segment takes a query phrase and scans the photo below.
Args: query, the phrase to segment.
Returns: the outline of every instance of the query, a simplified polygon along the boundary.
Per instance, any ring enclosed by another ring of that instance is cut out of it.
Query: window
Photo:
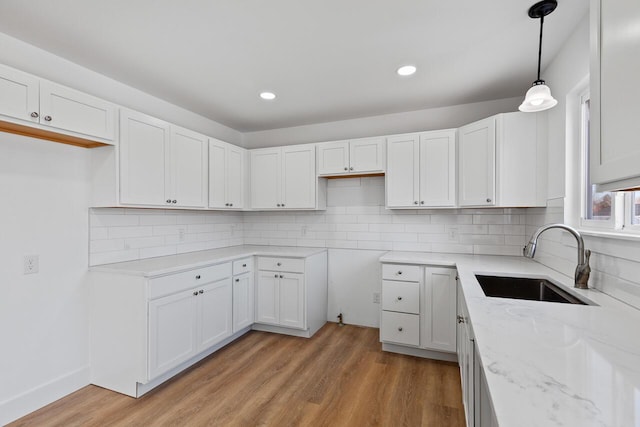
[[[581,212],[580,225],[584,228],[591,228],[604,229],[611,231],[640,233],[640,191],[622,193],[618,192],[596,192],[596,186],[590,182],[589,162],[590,132],[590,101],[589,92],[584,92],[580,98],[581,127],[580,132],[582,159],[582,167]]]

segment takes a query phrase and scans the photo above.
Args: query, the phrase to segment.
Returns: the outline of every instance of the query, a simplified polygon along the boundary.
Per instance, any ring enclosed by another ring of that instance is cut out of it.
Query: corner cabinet
[[[70,139],[65,142],[64,138],[57,140],[48,133],[39,134],[37,130],[45,131],[72,136],[85,140],[84,144],[78,140],[74,145],[92,146],[88,141],[95,141],[100,145],[114,145],[116,138],[116,105],[87,94],[34,76],[0,64],[0,130],[24,134],[65,143],[73,143],[74,139]]]
[[[640,18],[640,3],[635,1],[591,0],[591,59],[590,82],[591,88],[590,119],[590,174],[591,182],[598,185],[598,191],[611,191],[640,187],[640,145],[637,140],[640,133],[640,107],[637,101],[640,97],[640,88],[637,83],[637,79],[640,74],[640,39],[635,29]]]
[[[377,137],[375,138],[366,138],[350,140],[320,143],[317,145],[318,169],[318,175],[323,176],[350,175],[351,174],[369,174],[384,173],[385,169],[385,137]]]
[[[415,208],[454,207],[456,203],[456,129],[391,136],[387,140],[386,207],[391,208]]]
[[[501,114],[484,119],[459,128],[458,189],[458,206],[463,207],[527,207],[546,206],[547,147],[546,140],[546,113],[525,113],[518,112]]]
[[[221,141],[210,138],[209,143],[209,207],[223,209],[241,209],[245,206],[244,201],[247,192],[245,188],[247,181],[245,178],[247,157],[247,150]]]
[[[327,322],[327,255],[326,250],[306,258],[270,257],[257,257],[257,275],[255,305],[255,321],[253,329],[310,338]]]
[[[175,126],[161,120],[130,110],[121,110],[120,125],[120,203],[124,204],[163,207],[178,207],[205,208],[207,203],[208,159],[207,155],[208,145],[208,137],[195,132]]]
[[[382,267],[382,287],[380,340],[383,344],[383,350],[412,355],[454,361],[456,351],[456,270],[452,268],[384,263]]]
[[[260,210],[283,209],[324,209],[326,205],[326,192],[324,187],[327,183],[320,184],[316,175],[315,145],[309,144],[273,148],[250,150],[251,181],[251,208]]]

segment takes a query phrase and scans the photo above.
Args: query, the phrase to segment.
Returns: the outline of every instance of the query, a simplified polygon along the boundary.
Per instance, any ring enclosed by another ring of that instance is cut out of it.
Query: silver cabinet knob
[[[423,205],[424,205],[424,201],[420,201],[420,204]]]
[[[275,274],[274,277],[277,278],[278,278],[278,274]]]
[[[491,203],[492,201],[492,199],[491,198],[487,198],[486,201],[487,203]]]
[[[172,204],[176,204],[177,203],[177,199],[176,201],[175,199],[171,201]]]
[[[344,170],[347,171],[348,169],[348,167],[344,167]]]
[[[31,112],[30,116],[33,118],[38,118],[39,116],[38,112]]]
[[[233,205],[233,203],[231,203],[228,205],[232,207]]]
[[[277,203],[277,207],[280,207],[282,205],[278,204]]]
[[[247,266],[246,262],[245,264],[242,264],[242,267],[247,267]]]
[[[171,199],[167,199],[166,202],[167,203],[171,203]]]
[[[457,322],[458,323],[464,323],[464,319],[463,316],[459,315],[456,316]]]
[[[418,205],[420,203],[418,201],[414,201],[414,205]]]
[[[402,327],[398,327],[398,331],[401,332],[403,331],[403,328]]]
[[[397,298],[398,301],[401,301],[402,299],[401,295],[400,297],[399,295]]]
[[[225,206],[229,206],[229,203],[225,203]]]
[[[354,167],[352,167],[348,168],[352,171],[354,170]]]
[[[198,291],[194,291],[193,294],[195,296],[199,295],[198,294]]]
[[[285,204],[281,204],[282,207],[285,207]]]
[[[275,265],[279,266],[283,265],[279,262]]]
[[[235,282],[239,282],[240,280],[241,279],[237,278],[236,277]]]
[[[195,278],[196,279],[198,280],[201,279],[201,275],[196,275]]]
[[[48,115],[44,117],[45,121],[49,122],[52,121],[52,117]]]
[[[202,289],[198,291],[199,294],[203,294],[204,293],[204,289],[203,291]]]
[[[397,274],[398,275],[402,275],[402,271],[398,271]]]
[[[284,276],[282,275],[280,275],[279,278],[284,278]]]

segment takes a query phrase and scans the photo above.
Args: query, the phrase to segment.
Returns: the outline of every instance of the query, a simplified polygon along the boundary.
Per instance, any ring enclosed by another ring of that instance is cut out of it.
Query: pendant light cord
[[[540,78],[541,66],[542,42],[543,38],[543,32],[544,16],[543,14],[540,18],[540,27],[539,46],[538,59],[537,78],[536,83],[539,82],[543,82]]]

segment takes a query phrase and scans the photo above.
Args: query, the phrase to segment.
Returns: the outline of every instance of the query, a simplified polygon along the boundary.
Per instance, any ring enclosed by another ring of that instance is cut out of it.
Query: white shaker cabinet
[[[292,146],[250,150],[251,168],[251,209],[323,209],[326,204],[326,197],[323,185],[319,185],[315,170],[315,145],[296,145]]]
[[[421,347],[455,353],[456,347],[456,270],[452,268],[425,267],[425,278],[421,304],[424,315],[421,324]]]
[[[519,207],[546,206],[547,147],[546,140],[546,113],[528,113],[516,112],[496,115],[459,128],[458,187],[458,203],[460,207],[474,206]]]
[[[245,185],[245,176],[246,151],[242,148],[217,140],[210,138],[209,143],[209,207],[213,208],[230,209],[241,209],[244,207]]]
[[[452,207],[456,205],[456,130],[444,130],[428,132],[391,136],[387,141],[387,158],[386,195],[388,208]]]
[[[599,185],[599,191],[607,191],[640,187],[640,145],[637,140],[640,133],[640,107],[637,102],[640,97],[640,87],[637,80],[640,73],[640,38],[636,30],[640,16],[640,2],[634,1],[600,0],[592,0],[590,9],[591,17],[591,58],[590,81],[591,88],[590,141],[590,174],[591,182]]]
[[[385,137],[376,137],[374,138],[369,138],[321,143],[318,146],[317,154],[318,158],[318,175],[325,176],[360,174],[383,173],[385,169]]]
[[[208,158],[207,159],[208,142],[207,137],[140,113],[129,110],[121,110],[120,127],[120,202],[124,204],[175,207],[205,207],[207,198]]]
[[[96,145],[115,144],[116,120],[116,105],[79,91],[54,83],[0,64],[0,121],[72,136],[101,143]],[[34,136],[46,139],[52,139],[41,134],[34,130]],[[67,140],[67,143],[83,144],[77,140]],[[12,126],[2,125],[10,130]],[[23,128],[22,133],[30,133]]]
[[[475,427],[475,415],[474,411],[475,405],[475,375],[474,373],[476,365],[475,360],[475,344],[474,337],[464,299],[461,287],[458,283],[457,288],[457,356],[460,372],[461,379],[462,397],[467,427]]]

